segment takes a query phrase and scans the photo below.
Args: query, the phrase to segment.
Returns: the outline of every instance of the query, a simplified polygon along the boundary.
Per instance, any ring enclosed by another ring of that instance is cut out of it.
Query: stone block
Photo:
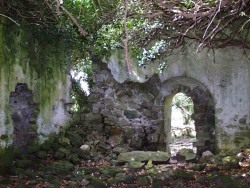
[[[112,116],[108,116],[108,118],[105,118],[104,123],[107,124],[113,125],[118,123],[119,122],[118,118]]]
[[[137,138],[133,137],[131,140],[130,145],[131,148],[133,148],[137,149],[142,148],[142,142],[143,144],[142,138],[138,138],[137,136]]]
[[[147,116],[148,117],[152,117],[152,115],[153,115],[151,111],[144,109],[143,111],[143,115]]]
[[[103,101],[105,105],[114,105],[114,103],[112,99],[110,98],[104,98]]]
[[[122,127],[127,126],[129,126],[131,124],[130,121],[129,121],[126,119],[120,119],[118,123],[118,125]]]
[[[125,127],[123,127],[124,135],[128,138],[132,138],[133,132],[133,128],[129,126]]]
[[[133,95],[132,91],[125,91],[121,89],[117,89],[116,92],[116,96],[119,98],[121,98],[126,97],[124,96],[131,98],[129,97],[133,97]]]
[[[111,136],[120,135],[125,131],[123,129],[117,126],[111,126],[109,129],[109,135]]]
[[[101,88],[97,87],[93,87],[91,90],[91,92],[96,93],[104,93],[104,90]]]
[[[110,110],[110,111],[115,109],[114,104],[108,104],[104,106],[106,107],[106,109]]]
[[[95,115],[96,114],[100,112],[100,109],[98,108],[94,108],[94,106],[92,111]]]
[[[99,103],[94,103],[92,106],[92,108],[97,108],[101,109],[105,108],[105,105],[103,103],[97,102]]]
[[[133,151],[131,152],[121,153],[118,157],[118,161],[121,162],[127,162],[136,161],[140,162],[145,161],[160,162],[164,162],[168,161],[170,157],[168,153],[164,152],[162,152],[156,151],[158,152],[150,151]]]
[[[101,123],[103,119],[103,117],[99,114],[97,114],[89,113],[85,115],[85,121],[90,122]]]
[[[94,102],[99,101],[100,95],[95,93],[91,93],[88,98],[88,100],[90,103]]]
[[[92,122],[91,124],[91,122],[87,124],[88,130],[90,130],[100,132],[103,130],[104,124],[102,123],[94,123]],[[90,136],[89,134],[88,136]]]
[[[114,147],[113,152],[116,153],[120,154],[121,153],[128,152],[129,151],[129,147],[127,145],[124,145],[120,146]]]
[[[192,149],[182,148],[184,149],[179,150],[176,155],[177,159],[181,161],[182,160],[191,160],[195,159],[196,155]]]
[[[117,135],[113,135],[115,136],[111,136],[107,141],[110,145],[115,146],[122,144],[123,144],[123,140],[121,136]]]
[[[114,109],[112,112],[113,116],[118,118],[123,117],[123,111],[118,109]]]
[[[214,157],[213,153],[210,152],[212,151],[206,150],[208,151],[204,151],[202,154],[200,161],[203,162],[210,162],[211,158]]]
[[[126,110],[125,109],[124,114],[128,119],[134,119],[139,118],[142,116],[135,110]]]
[[[101,73],[95,74],[93,76],[93,81],[96,82],[105,82],[110,79],[111,75],[106,72],[108,71],[102,71]]]
[[[111,111],[107,109],[101,109],[100,114],[105,115],[103,116],[107,116],[106,117],[111,115]]]
[[[114,98],[115,92],[116,91],[112,88],[110,88],[111,87],[113,87],[109,85],[109,88],[106,89],[105,92],[105,97],[107,97]]]
[[[128,105],[124,104],[120,104],[115,107],[122,110],[127,110],[128,109]]]
[[[85,144],[81,146],[80,149],[85,152],[89,152],[91,148],[88,144]]]
[[[131,100],[129,103],[130,110],[131,109],[139,109],[140,108],[139,101],[138,102],[135,100]]]

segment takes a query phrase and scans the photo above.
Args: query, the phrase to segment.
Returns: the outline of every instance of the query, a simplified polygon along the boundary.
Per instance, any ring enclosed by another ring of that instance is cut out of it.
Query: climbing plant
[[[29,23],[44,30],[51,30],[51,28],[56,28],[53,32],[66,33],[65,36],[72,44],[72,60],[85,57],[86,54],[103,56],[111,54],[112,50],[125,49],[125,59],[129,70],[131,55],[138,59],[138,65],[144,65],[161,56],[161,54],[171,53],[172,50],[186,43],[187,39],[191,39],[197,42],[197,51],[205,47],[214,48],[219,48],[227,46],[240,46],[246,48],[250,47],[249,25],[250,23],[250,4],[249,0],[238,0],[236,1],[224,0],[130,0],[45,0],[0,0],[0,15],[19,25],[22,19]]]
[[[227,46],[240,46],[244,48],[250,48],[250,42],[249,28],[250,20],[250,0],[244,0],[231,1],[227,0],[124,0],[19,0],[0,0],[0,17],[3,17],[16,25],[30,30],[37,39],[41,38],[40,41],[44,41],[44,35],[46,40],[55,42],[62,37],[67,45],[68,51],[67,55],[71,63],[69,68],[78,71],[83,71],[86,75],[85,79],[91,87],[92,81],[92,58],[96,56],[102,57],[111,55],[114,50],[124,50],[125,54],[124,58],[129,72],[131,71],[130,58],[136,59],[139,66],[145,66],[150,63],[161,57],[162,54],[166,55],[171,53],[173,49],[184,46],[188,40],[196,41],[198,51],[205,47],[214,48],[221,48]],[[39,76],[46,76],[46,79],[53,79],[52,65],[48,64],[46,60],[40,60],[38,68],[40,72]],[[72,95],[77,99],[79,104],[83,104],[87,101],[82,100],[80,96],[86,94],[80,90],[81,87],[80,80],[74,79]],[[161,61],[159,65],[159,73],[167,66],[167,62]]]

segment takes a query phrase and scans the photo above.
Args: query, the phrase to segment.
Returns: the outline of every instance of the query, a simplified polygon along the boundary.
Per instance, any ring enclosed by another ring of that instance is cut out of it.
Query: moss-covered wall
[[[159,90],[148,89],[159,93],[152,108],[164,105],[164,100],[171,95],[176,93],[175,89],[178,85],[187,86],[191,91],[181,90],[186,94],[198,96],[198,100],[204,98],[199,96],[200,92],[195,90],[195,83],[198,82],[198,86],[202,86],[204,93],[210,94],[208,98],[211,102],[203,100],[196,102],[196,97],[192,98],[195,106],[199,103],[198,114],[195,110],[195,116],[200,117],[195,119],[195,125],[203,128],[199,137],[200,139],[207,138],[209,133],[211,138],[215,141],[215,148],[220,152],[234,152],[249,147],[250,143],[250,83],[250,61],[249,50],[236,47],[227,47],[213,50],[206,48],[197,52],[198,45],[192,41],[187,41],[187,45],[175,50],[170,54],[163,55],[153,63],[148,62],[145,67],[140,67],[133,61],[131,62],[132,70],[129,75],[124,58],[123,52],[114,53],[109,59],[105,59],[108,68],[116,82],[121,84],[117,86],[113,84],[106,88],[104,94],[99,96],[104,99],[108,96],[110,90],[120,89],[121,85],[125,83],[130,87],[134,87],[130,82],[138,82],[147,86],[147,81],[154,77],[156,72],[159,81],[154,83],[159,86]],[[163,107],[158,113],[158,127],[163,124],[161,119],[166,118],[166,112],[164,118]],[[163,62],[167,63],[165,67],[160,74],[157,68]],[[102,72],[97,72],[97,78],[103,78]],[[129,96],[134,99],[142,93],[140,93]],[[113,104],[118,100],[114,97]],[[158,133],[162,132],[162,128],[159,128]],[[194,80],[190,85],[188,80]],[[125,100],[119,97],[119,101],[125,101]],[[98,105],[102,99],[98,99],[97,105]],[[93,81],[100,83],[99,79]],[[207,125],[211,125],[207,131]],[[209,113],[212,112],[211,119]],[[166,137],[167,133],[162,136]],[[203,117],[202,113],[206,114]]]
[[[13,130],[13,123],[11,118],[12,110],[9,105],[9,100],[10,92],[14,92],[17,83],[27,83],[28,89],[32,91],[34,102],[38,104],[39,111],[36,117],[37,130],[39,141],[43,141],[51,132],[58,132],[59,128],[67,124],[69,118],[64,105],[70,99],[69,91],[70,83],[66,68],[67,66],[67,47],[63,38],[59,36],[47,34],[47,31],[32,32],[26,27],[18,26],[0,16],[0,101],[0,147],[4,148],[11,145],[14,137]]]

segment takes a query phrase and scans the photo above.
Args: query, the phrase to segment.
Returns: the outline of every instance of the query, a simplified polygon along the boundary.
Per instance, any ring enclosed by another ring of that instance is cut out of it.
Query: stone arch
[[[198,155],[204,150],[208,149],[214,152],[216,144],[215,129],[215,105],[214,100],[209,90],[202,84],[196,80],[186,77],[174,77],[164,82],[162,85],[159,96],[158,96],[156,101],[156,105],[160,105],[161,109],[159,113],[159,123],[162,127],[163,132],[165,138],[164,141],[166,144],[166,149],[169,153],[169,145],[171,138],[171,115],[172,99],[177,93],[181,92],[192,98],[194,105],[194,113],[192,117],[195,123],[196,137],[198,142],[194,143],[197,148],[197,153]]]
[[[16,87],[15,88],[15,92],[11,92],[9,98],[9,104],[12,111],[11,118],[14,125],[14,134],[13,145],[20,148],[25,148],[30,141],[35,141],[33,140],[37,138],[37,126],[36,121],[39,110],[38,106],[33,100],[33,94],[31,90],[29,90],[27,84],[23,83],[17,83]]]

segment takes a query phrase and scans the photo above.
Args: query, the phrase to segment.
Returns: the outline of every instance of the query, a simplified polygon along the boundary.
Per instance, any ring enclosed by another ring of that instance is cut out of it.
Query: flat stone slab
[[[137,162],[148,161],[150,160],[154,162],[165,162],[169,160],[170,159],[170,155],[169,154],[165,152],[155,151],[133,151],[129,152],[121,153],[118,157],[118,162],[128,162],[135,161]]]

